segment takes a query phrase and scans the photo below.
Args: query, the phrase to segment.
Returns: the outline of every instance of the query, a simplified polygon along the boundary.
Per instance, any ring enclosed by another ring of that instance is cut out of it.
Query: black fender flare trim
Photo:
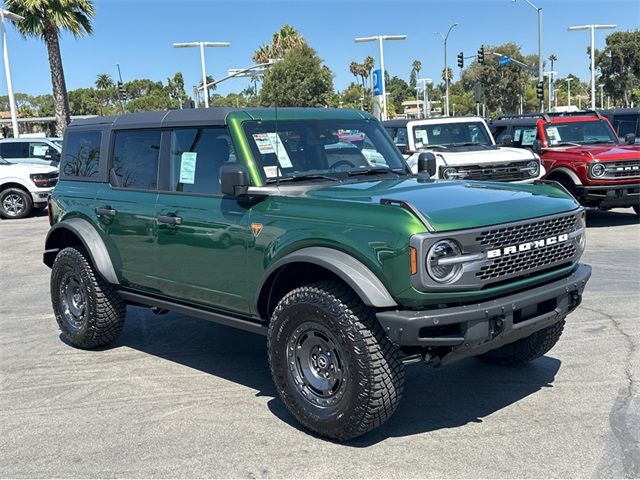
[[[118,285],[119,281],[116,274],[107,249],[102,239],[96,229],[92,226],[90,222],[82,218],[74,217],[57,222],[49,231],[45,241],[45,264],[50,266],[46,259],[48,252],[60,250],[55,245],[51,245],[51,240],[55,232],[62,229],[69,230],[78,237],[89,254],[93,264],[106,281],[112,284]]]
[[[579,178],[576,173],[569,169],[565,167],[558,167],[546,173],[546,178],[553,177],[555,172],[557,175],[561,174],[571,179],[576,186],[580,186],[583,184]]]
[[[396,307],[397,304],[381,281],[371,270],[358,260],[341,251],[325,247],[307,247],[291,253],[272,264],[267,270],[260,284],[259,292],[263,291],[266,283],[272,274],[281,267],[293,263],[311,263],[322,267],[337,275],[356,292],[366,305],[376,307]]]

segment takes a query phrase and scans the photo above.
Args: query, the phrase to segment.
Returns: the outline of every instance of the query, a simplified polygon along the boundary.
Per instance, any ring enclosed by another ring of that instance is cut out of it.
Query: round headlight
[[[453,167],[447,167],[442,170],[442,174],[443,178],[448,180],[457,178],[457,169]]]
[[[456,263],[440,262],[443,260],[461,255],[461,249],[457,241],[445,239],[437,242],[429,249],[426,260],[426,266],[428,273],[432,279],[439,283],[451,283],[457,280],[461,275],[463,268],[461,263]]]
[[[537,176],[539,173],[539,162],[538,162],[534,160],[529,162],[526,167],[530,176]]]
[[[594,177],[603,177],[606,171],[606,168],[604,164],[598,162],[591,164],[591,175]]]

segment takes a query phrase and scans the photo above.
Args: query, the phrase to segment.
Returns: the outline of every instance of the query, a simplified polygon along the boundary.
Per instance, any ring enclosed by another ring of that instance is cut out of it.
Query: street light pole
[[[568,106],[571,106],[571,98],[570,83],[572,80],[572,78],[571,77],[567,77],[566,81],[567,83],[567,96]]]
[[[523,0],[528,4],[537,11],[537,24],[538,46],[539,67],[538,70],[538,81],[543,81],[544,77],[543,67],[542,44],[542,8],[536,7],[532,2],[528,0]],[[544,108],[544,102],[542,98],[540,101],[540,111],[542,112]],[[516,3],[516,0],[512,0],[512,2]]]
[[[604,84],[599,84],[600,92],[600,108],[602,109],[604,108],[603,91]]]
[[[201,66],[202,72],[202,77],[203,93],[205,108],[209,108],[209,102],[207,89],[206,68],[204,51],[204,47],[226,47],[230,46],[230,42],[188,42],[184,43],[173,43],[173,48],[182,48],[199,47],[200,51]]]
[[[596,110],[596,98],[595,75],[595,38],[594,40],[595,33],[595,29],[613,29],[618,26],[614,24],[589,24],[591,25],[574,26],[568,27],[568,31],[590,30],[591,46],[590,52],[591,62],[591,109]]]
[[[458,26],[458,22],[452,24],[448,30],[446,36],[439,32],[433,32],[437,35],[439,35],[443,38],[444,44],[444,65],[445,87],[445,116],[449,116],[449,77],[448,73],[447,50],[447,45],[448,37],[451,31],[454,27]]]
[[[3,47],[3,54],[4,64],[10,108],[13,133],[14,138],[19,138],[19,132],[17,120],[17,112],[11,76],[8,52],[8,48],[6,38],[5,18],[17,22],[22,21],[24,18],[7,10],[0,8],[0,25]]]
[[[386,92],[385,71],[384,60],[383,41],[388,40],[405,40],[407,35],[377,35],[375,36],[355,38],[355,42],[358,43],[378,41],[379,45],[380,67],[381,72],[382,100],[382,113],[381,111],[382,120],[387,120],[387,103]]]

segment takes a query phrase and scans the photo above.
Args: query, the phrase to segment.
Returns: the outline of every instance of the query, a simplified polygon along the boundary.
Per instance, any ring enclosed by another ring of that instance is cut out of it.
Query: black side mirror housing
[[[532,149],[534,153],[538,154],[542,153],[542,144],[541,140],[537,139],[535,140],[534,140],[532,145]]]
[[[624,140],[625,144],[630,145],[634,145],[635,143],[636,137],[634,133],[629,133],[625,135]]]
[[[504,134],[503,136],[502,134],[498,140],[499,145],[505,147],[511,147],[513,144],[513,138],[512,136],[508,134]]]
[[[405,155],[408,154],[408,145],[404,144],[396,144],[397,147],[401,154]]]
[[[434,177],[436,174],[436,158],[433,152],[422,152],[418,157],[417,166],[418,164],[418,173],[428,173],[430,177]]]
[[[248,172],[244,166],[236,163],[226,163],[220,167],[220,174],[221,192],[227,196],[237,197],[247,195],[250,184]]]

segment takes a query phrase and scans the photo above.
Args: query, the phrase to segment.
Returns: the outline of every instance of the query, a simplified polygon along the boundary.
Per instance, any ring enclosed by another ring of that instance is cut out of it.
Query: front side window
[[[64,153],[61,162],[61,171],[65,176],[78,177],[94,177],[98,175],[99,169],[100,147],[102,136],[100,131],[70,131],[66,133]]]
[[[276,122],[268,121],[246,121],[243,126],[257,163],[266,182],[275,181],[276,177],[285,178],[293,178],[312,175],[320,175],[341,178],[359,172],[365,172],[376,168],[406,173],[406,163],[377,121],[367,120],[289,120]]]
[[[557,123],[552,123],[545,125],[545,132],[549,147],[558,146],[582,145],[599,144],[616,144],[618,140],[615,134],[612,130],[607,122],[603,120],[595,120],[591,121],[581,121]]]
[[[115,135],[110,177],[115,187],[148,190],[153,190],[157,188],[161,133],[160,130],[134,130],[130,131],[117,131]]]
[[[0,156],[7,159],[18,158],[28,158],[28,143],[24,142],[6,142],[0,144]]]
[[[640,117],[637,115],[617,115],[613,117],[613,123],[614,127],[617,131],[618,137],[623,138],[629,133],[636,134],[640,133]]]
[[[176,129],[171,132],[170,175],[171,175],[170,184],[171,191],[191,193],[212,194],[220,194],[220,169],[224,164],[235,160],[232,144],[227,128],[219,127],[212,128]]]
[[[533,143],[537,138],[537,128],[534,124],[534,126],[518,126],[514,127],[513,132],[513,146],[518,147],[531,147]]]
[[[408,145],[408,136],[406,127],[386,127],[386,129],[396,145]]]
[[[492,145],[491,137],[482,123],[478,122],[470,122],[466,123],[443,123],[419,125],[413,126],[413,131],[415,146],[418,149],[438,147],[451,147],[481,145]]]

